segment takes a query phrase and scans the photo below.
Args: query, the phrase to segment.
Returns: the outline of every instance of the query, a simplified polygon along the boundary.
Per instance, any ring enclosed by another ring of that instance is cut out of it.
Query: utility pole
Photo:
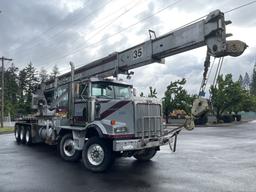
[[[2,56],[0,59],[2,62],[2,68],[1,83],[1,128],[3,128],[4,114],[4,61],[12,61],[12,59],[9,59]]]

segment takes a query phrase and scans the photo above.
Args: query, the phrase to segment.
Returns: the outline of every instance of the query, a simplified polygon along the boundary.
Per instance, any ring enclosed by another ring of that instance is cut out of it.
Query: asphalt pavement
[[[106,173],[95,174],[88,171],[84,168],[81,162],[73,163],[63,162],[57,153],[56,146],[38,145],[30,147],[16,144],[13,134],[0,135],[0,192],[67,192],[77,192],[81,191],[86,192],[109,192],[120,191],[124,192],[149,191],[155,192],[186,191],[192,192],[195,191],[205,192],[212,191],[227,191],[256,192],[256,121],[236,125],[232,125],[223,127],[200,127],[190,132],[185,130],[179,135],[176,152],[172,153],[167,146],[162,147],[152,161],[145,163],[140,163],[132,158],[126,158],[118,159],[112,169]]]

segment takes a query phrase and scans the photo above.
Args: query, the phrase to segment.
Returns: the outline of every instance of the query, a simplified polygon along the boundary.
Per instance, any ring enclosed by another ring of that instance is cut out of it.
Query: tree
[[[18,84],[19,88],[18,91],[19,99],[20,103],[23,103],[25,101],[25,97],[26,83],[26,73],[25,69],[24,69],[20,71],[18,77]]]
[[[249,90],[250,86],[250,78],[248,73],[246,72],[244,77],[243,80],[243,87],[247,90]]]
[[[32,110],[31,109],[32,93],[36,90],[37,85],[38,87],[39,80],[37,72],[35,68],[31,62],[26,66],[26,67],[19,72],[19,77],[18,75],[19,83],[19,113],[22,114],[27,114],[31,113]]]
[[[238,80],[239,82],[241,87],[243,87],[243,78],[241,74],[240,75]]]
[[[232,76],[233,75],[229,74],[224,77],[222,76],[224,75],[220,75],[217,80],[217,86],[211,86],[210,91],[212,96],[211,100],[213,105],[213,109],[215,113],[216,111],[216,116],[218,123],[221,118],[221,116],[228,108],[237,103],[238,103],[241,98],[240,90],[239,88],[241,87],[240,84],[234,84],[233,79],[232,81]],[[230,94],[233,93],[234,93],[234,95]]]
[[[151,85],[149,88],[149,92],[148,97],[157,98],[157,92],[155,88],[153,89]]]
[[[57,65],[54,65],[51,75],[51,78],[55,78],[56,77],[60,74],[59,69]]]
[[[183,87],[185,85],[186,81],[184,78],[182,80],[178,80],[170,83],[167,87],[167,90],[165,91],[165,95],[163,99],[163,108],[164,114],[166,118],[166,123],[168,123],[168,117],[170,113],[171,112],[176,109],[184,110],[185,112],[189,114],[191,109],[193,100],[194,100],[195,96],[190,96],[187,92]]]
[[[5,90],[4,94],[5,102],[5,115],[11,114],[9,115],[13,116],[16,114],[17,104],[18,92],[17,94],[18,86],[18,78],[17,71],[18,73],[18,69],[12,62],[12,64],[5,72],[5,77],[4,75],[5,81]]]
[[[49,76],[47,73],[47,71],[43,68],[42,67],[39,73],[39,80],[40,82],[44,82],[48,80]]]
[[[225,112],[229,113],[233,112],[237,113],[240,111],[246,111],[250,110],[250,107],[248,107],[253,105],[252,100],[250,96],[248,91],[242,88],[239,81],[234,82],[232,79],[232,75],[230,74],[225,75],[227,76],[220,75],[217,80],[217,86],[211,86],[210,91],[212,96],[211,99],[213,105],[213,109],[216,115],[217,121],[219,122],[223,113]]]
[[[38,75],[36,70],[32,63],[30,62],[26,68],[25,67],[26,75],[26,84],[27,82],[26,88],[28,99],[29,100],[31,101],[32,97],[32,93],[36,90],[37,84],[38,86],[39,80]]]
[[[256,63],[255,63],[253,71],[251,83],[250,88],[250,92],[252,95],[256,96]]]

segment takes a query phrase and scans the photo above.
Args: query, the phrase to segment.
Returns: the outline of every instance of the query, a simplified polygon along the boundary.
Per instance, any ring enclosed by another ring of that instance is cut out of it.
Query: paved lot
[[[80,162],[76,163],[68,163],[61,160],[56,151],[56,147],[51,147],[44,145],[38,145],[31,147],[15,144],[13,134],[4,135],[0,135],[0,192],[15,191],[33,192],[70,191],[99,192],[112,191],[120,191],[124,192],[129,191],[150,191],[154,192],[171,191],[246,191],[256,192],[256,121],[244,124],[227,127],[207,128],[200,127],[191,132],[185,131],[180,135],[178,142],[178,149],[176,153],[171,153],[166,145],[162,149],[151,162],[141,164],[131,158],[117,160],[115,165],[109,173],[100,174],[96,174],[86,171]]]

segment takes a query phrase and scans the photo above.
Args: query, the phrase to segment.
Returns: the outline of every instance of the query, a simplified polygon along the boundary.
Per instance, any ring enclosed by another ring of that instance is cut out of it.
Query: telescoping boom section
[[[215,57],[220,57],[229,55],[232,56],[238,56],[243,52],[246,46],[243,42],[237,41],[226,41],[226,37],[231,35],[226,33],[226,25],[232,23],[229,21],[225,21],[224,15],[221,11],[217,10],[210,13],[205,19],[166,34],[144,42],[140,44],[120,52],[115,52],[106,57],[100,59],[85,65],[75,70],[75,75],[74,80],[79,80],[88,78],[94,76],[103,77],[114,76],[118,74],[127,74],[128,70],[136,68],[156,62],[162,63],[164,58],[170,56],[201,47],[206,45],[211,55]],[[58,83],[61,84],[71,81],[71,73],[67,73],[58,77]],[[47,88],[54,87],[54,82],[48,84]]]
[[[15,137],[17,141],[29,145],[35,143],[43,142],[52,145],[58,145],[60,156],[67,161],[76,161],[82,158],[84,166],[91,171],[98,172],[104,171],[110,167],[116,157],[134,157],[140,161],[146,161],[152,159],[162,145],[169,143],[172,151],[176,151],[176,144],[177,136],[183,127],[191,131],[194,127],[194,119],[201,115],[205,115],[208,109],[208,104],[207,100],[200,98],[194,101],[190,116],[186,116],[185,125],[172,129],[166,129],[163,122],[162,101],[158,99],[142,97],[136,97],[133,86],[117,78],[106,78],[111,76],[115,77],[119,74],[125,74],[129,76],[133,73],[129,70],[153,63],[164,63],[164,58],[207,45],[207,57],[240,56],[246,48],[246,44],[240,41],[226,41],[226,37],[231,35],[226,33],[226,25],[232,22],[225,21],[223,12],[216,10],[211,13],[204,19],[158,37],[150,30],[150,39],[142,43],[122,51],[113,53],[106,57],[100,59],[76,69],[71,62],[71,72],[59,76],[41,85],[32,98],[32,108],[36,111],[32,118],[24,118],[15,123]],[[206,70],[209,65],[205,65]]]

